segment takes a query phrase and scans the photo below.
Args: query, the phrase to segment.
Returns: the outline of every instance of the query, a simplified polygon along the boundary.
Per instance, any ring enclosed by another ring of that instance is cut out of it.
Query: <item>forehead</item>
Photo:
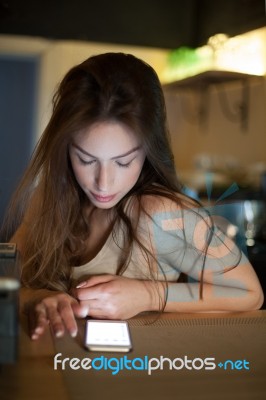
[[[78,132],[74,137],[73,142],[86,151],[92,154],[96,157],[103,158],[111,158],[123,153],[125,153],[136,147],[140,146],[140,141],[135,133],[128,127],[122,123],[114,122],[98,122]]]

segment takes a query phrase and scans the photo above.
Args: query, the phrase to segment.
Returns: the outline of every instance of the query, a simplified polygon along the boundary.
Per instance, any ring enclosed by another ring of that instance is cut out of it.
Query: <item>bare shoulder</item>
[[[175,193],[170,195],[170,197],[161,195],[146,195],[141,197],[141,209],[143,210],[141,216],[141,225],[145,224],[148,226],[154,226],[154,224],[165,232],[179,232],[180,236],[183,237],[185,231],[188,240],[192,240],[196,227],[198,227],[198,231],[204,232],[212,226],[212,223],[207,212],[204,207],[192,199],[180,193]]]
[[[189,198],[181,193],[170,193],[172,194],[161,195],[143,195],[141,198],[141,205],[145,212],[153,215],[157,213],[165,212],[169,213],[174,212],[179,212],[187,210],[195,210],[201,206],[193,200]]]
[[[175,229],[192,233],[199,222],[206,221],[207,226],[211,226],[211,222],[208,221],[208,214],[202,206],[197,202],[181,193],[176,192],[172,193],[168,191],[160,191],[149,194],[144,194],[140,197],[132,196],[125,211],[133,224],[146,231],[155,225],[166,231],[173,231]]]

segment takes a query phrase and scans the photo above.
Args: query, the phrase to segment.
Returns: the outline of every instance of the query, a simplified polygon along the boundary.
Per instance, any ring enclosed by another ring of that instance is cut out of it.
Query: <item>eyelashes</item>
[[[86,161],[79,156],[78,155],[79,162],[83,165],[91,165],[95,163],[96,161],[97,160]],[[116,163],[118,167],[123,168],[128,168],[131,164],[133,160],[131,160],[131,161],[127,163],[122,163],[117,161],[114,163]]]
[[[117,165],[122,168],[128,168],[132,162],[133,160],[125,164],[123,164],[117,161],[116,162]]]
[[[91,165],[96,161],[94,160],[90,161],[86,161],[82,159],[82,158],[78,156],[79,162],[84,165]]]

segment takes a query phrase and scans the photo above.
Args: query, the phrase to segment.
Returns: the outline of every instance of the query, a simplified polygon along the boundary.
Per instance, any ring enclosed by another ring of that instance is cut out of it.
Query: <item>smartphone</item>
[[[88,350],[93,351],[99,351],[122,352],[128,352],[132,350],[132,343],[128,325],[126,321],[97,320],[90,319],[86,321],[85,338],[85,346]]]

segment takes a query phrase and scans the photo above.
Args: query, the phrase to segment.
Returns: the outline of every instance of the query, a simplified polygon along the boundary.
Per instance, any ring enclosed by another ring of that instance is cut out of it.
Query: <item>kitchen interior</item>
[[[264,0],[208,1],[189,0],[184,3],[158,0],[144,2],[137,0],[132,4],[120,1],[103,1],[93,5],[86,1],[43,2],[0,0],[0,59],[1,71],[8,71],[7,75],[0,77],[1,86],[6,88],[0,97],[2,115],[0,124],[2,145],[0,149],[0,224],[10,195],[29,159],[31,153],[49,119],[51,111],[51,101],[54,89],[67,70],[91,55],[112,51],[131,53],[151,64],[157,72],[164,88],[170,136],[178,175],[186,193],[202,201],[211,212],[227,221],[225,228],[227,232],[241,242],[257,273],[263,287],[266,292],[266,86],[266,21]],[[24,83],[25,70],[17,68],[17,64],[30,66],[31,77],[28,85],[10,85],[14,78]],[[14,143],[28,143],[22,158]],[[28,98],[29,106],[23,115],[16,113]],[[27,138],[21,137],[24,122]],[[12,97],[8,96],[12,87]]]

